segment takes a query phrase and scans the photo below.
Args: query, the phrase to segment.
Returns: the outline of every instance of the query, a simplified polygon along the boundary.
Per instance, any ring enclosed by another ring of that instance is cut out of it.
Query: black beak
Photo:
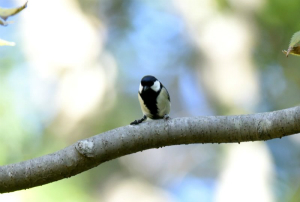
[[[147,91],[149,88],[149,86],[144,86],[144,91]]]

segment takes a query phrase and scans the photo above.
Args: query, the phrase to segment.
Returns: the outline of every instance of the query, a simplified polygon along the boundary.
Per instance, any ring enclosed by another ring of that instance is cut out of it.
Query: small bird
[[[141,108],[143,113],[143,117],[141,119],[133,121],[130,125],[135,125],[140,123],[149,118],[150,119],[163,119],[161,118],[168,119],[168,113],[169,115],[171,105],[170,98],[169,94],[167,90],[160,81],[159,81],[153,76],[147,75],[142,78],[139,88],[138,95],[139,100]]]

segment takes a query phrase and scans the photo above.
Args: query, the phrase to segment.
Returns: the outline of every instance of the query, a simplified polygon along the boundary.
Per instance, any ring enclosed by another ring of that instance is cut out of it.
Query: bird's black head
[[[142,86],[147,86],[151,87],[154,83],[154,82],[158,80],[153,76],[147,75],[148,76],[144,76],[141,81]]]
[[[144,76],[141,81],[139,90],[140,94],[142,91],[152,90],[156,92],[158,92],[159,91],[161,86],[159,81],[153,76],[147,75],[148,76]]]

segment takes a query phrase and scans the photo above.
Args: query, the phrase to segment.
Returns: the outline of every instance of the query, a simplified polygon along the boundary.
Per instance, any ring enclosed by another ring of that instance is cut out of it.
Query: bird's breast
[[[169,97],[168,93],[165,88],[162,88],[161,91],[157,92],[152,91],[148,91],[140,93],[138,95],[139,100],[143,114],[152,119],[159,119],[164,117],[164,115],[168,114],[170,111],[170,104]]]

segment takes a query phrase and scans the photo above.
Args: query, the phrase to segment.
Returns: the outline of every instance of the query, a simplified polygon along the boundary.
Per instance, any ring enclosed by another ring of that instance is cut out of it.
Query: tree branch
[[[45,184],[76,175],[82,172],[97,166],[102,163],[125,155],[152,148],[156,148],[173,145],[199,143],[226,143],[267,140],[294,134],[300,133],[300,107],[296,107],[278,111],[248,115],[226,116],[192,117],[168,119],[148,122],[135,126],[129,125],[111,130],[78,142],[61,150],[54,153],[19,163],[2,166],[0,168],[0,192],[2,193],[25,189]]]

